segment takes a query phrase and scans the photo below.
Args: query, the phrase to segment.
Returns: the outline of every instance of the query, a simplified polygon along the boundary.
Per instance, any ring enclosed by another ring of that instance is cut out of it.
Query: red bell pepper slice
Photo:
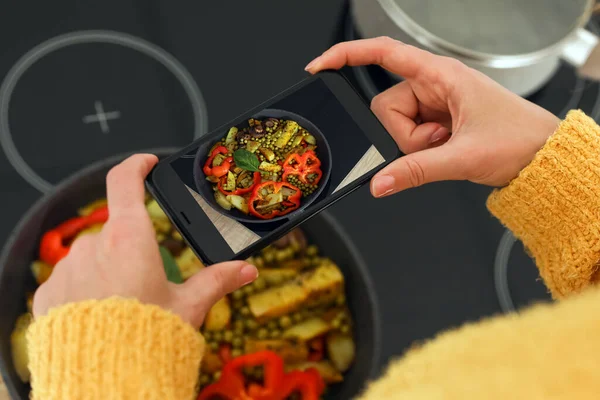
[[[284,364],[282,359],[275,353],[271,351],[262,351],[234,358],[223,367],[221,377],[218,382],[210,385],[203,389],[199,395],[197,400],[209,400],[216,396],[220,396],[226,400],[272,400],[283,399],[279,395],[284,375]],[[264,385],[252,384],[247,390],[245,387],[245,379],[242,370],[246,367],[255,367],[258,366],[264,366]]]
[[[208,176],[214,176],[219,178],[227,174],[228,171],[230,170],[233,159],[232,157],[228,157],[218,166],[212,166],[212,163],[215,157],[219,154],[226,154],[230,151],[224,146],[219,146],[214,149],[204,165],[203,172]]]
[[[90,226],[101,223],[105,223],[108,219],[108,207],[104,206],[97,209],[87,216],[72,218],[62,223],[53,229],[45,233],[42,237],[39,250],[41,260],[51,265],[55,265],[68,254],[70,247],[64,243],[73,238],[80,232]]]
[[[301,190],[295,186],[287,182],[281,182],[267,181],[255,186],[251,196],[248,201],[249,211],[252,215],[262,219],[271,219],[277,216],[285,215],[293,211],[299,207],[302,194]],[[296,192],[292,195],[287,197],[281,204],[287,207],[283,210],[274,210],[266,214],[262,214],[255,209],[255,202],[256,202],[266,199],[261,192],[262,189],[269,186],[273,186],[273,193],[279,193],[284,186]]]
[[[295,153],[288,156],[283,164],[284,172],[281,180],[286,181],[288,176],[291,175],[297,176],[302,183],[316,185],[320,180],[323,174],[320,168],[321,162],[313,151],[309,150],[302,155]],[[307,178],[308,176],[313,174],[317,176],[310,182]]]
[[[260,184],[261,180],[261,176],[260,172],[254,172],[253,179],[253,184],[247,188],[238,188],[233,191],[229,191],[225,190],[222,186],[224,181],[226,180],[226,176],[223,176],[221,180],[220,179],[218,183],[218,187],[219,191],[225,195],[240,195],[248,193],[252,191],[256,185]]]
[[[319,400],[319,399],[325,388],[325,384],[322,378],[316,369],[310,368],[304,371],[291,371],[284,376],[283,385],[282,385],[279,399],[286,399],[295,392],[300,394],[302,400]]]

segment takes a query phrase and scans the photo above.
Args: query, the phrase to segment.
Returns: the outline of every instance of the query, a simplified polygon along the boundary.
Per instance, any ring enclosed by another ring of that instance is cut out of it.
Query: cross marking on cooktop
[[[105,112],[101,101],[95,101],[94,105],[95,109],[95,114],[91,114],[83,117],[83,122],[87,124],[92,123],[99,122],[102,132],[106,134],[110,132],[110,128],[108,122],[110,120],[118,119],[120,116],[120,111],[115,111]]]

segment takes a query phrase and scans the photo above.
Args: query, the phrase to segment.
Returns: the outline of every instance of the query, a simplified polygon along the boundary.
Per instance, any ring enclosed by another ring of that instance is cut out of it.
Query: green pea
[[[243,333],[243,331],[245,324],[243,320],[236,320],[234,323],[234,331],[240,330],[241,329]]]
[[[232,346],[235,348],[239,348],[243,347],[244,343],[244,341],[242,337],[240,336],[235,336],[232,341]]]
[[[212,340],[212,338],[213,336],[211,331],[205,331],[203,334],[204,337],[207,342]]]
[[[331,321],[331,326],[335,329],[339,329],[341,325],[341,321],[339,319],[335,319]]]
[[[247,321],[246,319],[246,327],[251,331],[256,329],[260,326],[259,325],[256,321],[252,319],[248,319]]]
[[[293,322],[297,323],[301,322],[303,318],[301,314],[297,312],[292,315]]]
[[[267,283],[265,279],[261,277],[258,277],[254,282],[253,284],[255,288],[257,291],[261,291],[265,289],[267,285]]]
[[[236,309],[240,309],[244,307],[244,301],[242,300],[237,300],[233,302],[233,308]]]
[[[241,300],[244,296],[244,295],[243,291],[238,289],[239,290],[235,290],[232,294],[233,299],[236,300]]]
[[[289,316],[285,315],[285,316],[280,317],[279,322],[280,327],[284,329],[289,328],[292,324],[292,320]]]
[[[342,293],[338,295],[336,299],[336,303],[338,306],[342,306],[346,301],[345,295]]]
[[[231,342],[233,338],[233,331],[230,330],[226,330],[223,335],[223,340],[228,343],[232,343]]]
[[[206,374],[201,374],[200,379],[200,381],[201,385],[205,385],[209,383],[211,378]]]
[[[219,349],[219,343],[212,341],[210,342],[209,343],[209,347],[214,351],[218,351]]]
[[[219,343],[223,340],[223,336],[222,332],[218,331],[214,333],[213,340],[218,343]]]
[[[254,289],[251,285],[247,285],[243,287],[244,293],[248,296],[253,294],[254,293]]]
[[[217,381],[220,379],[221,375],[221,371],[218,371],[213,374],[213,378],[216,382]]]
[[[242,349],[236,348],[232,350],[231,354],[233,358],[241,356],[243,353]]]
[[[349,333],[350,329],[351,328],[347,325],[343,325],[342,327],[341,325],[340,331],[345,334]]]
[[[244,316],[249,316],[251,313],[249,307],[245,306],[240,309],[240,313]]]
[[[277,328],[277,323],[273,320],[271,321],[267,324],[267,328],[270,330],[273,330]]]
[[[257,333],[258,340],[259,339],[266,339],[268,336],[269,332],[265,328],[261,328]]]
[[[280,337],[281,335],[281,331],[277,329],[270,331],[270,337],[274,339]]]

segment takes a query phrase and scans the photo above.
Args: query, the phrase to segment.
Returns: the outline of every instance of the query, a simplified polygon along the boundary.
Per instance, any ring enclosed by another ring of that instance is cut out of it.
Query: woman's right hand
[[[371,190],[374,196],[381,197],[430,182],[446,180],[465,180],[493,186],[504,186],[516,177],[531,161],[557,127],[560,119],[544,109],[512,93],[483,74],[466,66],[455,59],[439,56],[385,37],[338,43],[310,63],[306,68],[311,74],[326,69],[338,69],[346,65],[352,66],[376,64],[406,79],[375,97],[370,106],[406,156],[400,158],[378,173],[372,181]]]

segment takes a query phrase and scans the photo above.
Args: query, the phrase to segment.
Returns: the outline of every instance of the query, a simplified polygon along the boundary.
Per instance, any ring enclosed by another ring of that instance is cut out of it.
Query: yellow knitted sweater
[[[391,364],[384,376],[366,386],[362,399],[596,399],[600,398],[600,290],[593,288],[575,296],[597,280],[600,257],[600,128],[580,111],[572,111],[530,165],[508,186],[493,193],[488,200],[489,210],[520,238],[534,256],[542,277],[556,299],[568,298],[550,305],[539,305],[517,315],[499,316],[443,333],[436,338],[406,354]],[[204,343],[200,335],[176,316],[155,306],[141,304],[134,300],[114,298],[100,301],[89,301],[61,306],[36,321],[29,333],[33,398],[46,400],[67,399],[140,399],[149,400],[192,399]]]

